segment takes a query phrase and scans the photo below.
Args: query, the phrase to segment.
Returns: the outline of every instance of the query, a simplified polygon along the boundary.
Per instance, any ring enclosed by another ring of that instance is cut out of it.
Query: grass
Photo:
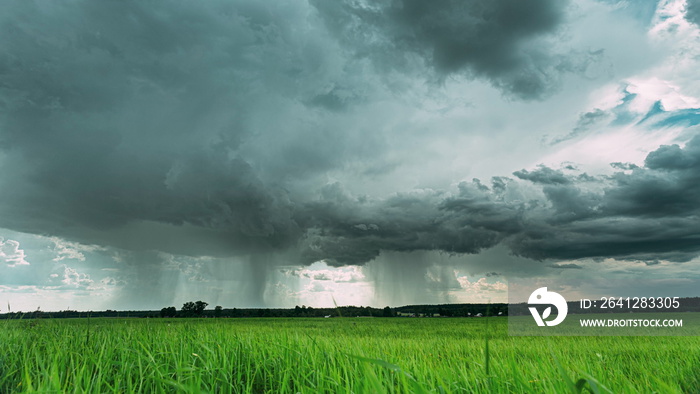
[[[417,392],[456,393],[505,392],[509,393],[572,392],[658,393],[700,392],[700,338],[694,337],[508,337],[506,318],[478,319],[393,319],[371,318],[295,319],[261,319],[95,319],[17,320],[0,322],[0,392],[171,392],[390,393]]]

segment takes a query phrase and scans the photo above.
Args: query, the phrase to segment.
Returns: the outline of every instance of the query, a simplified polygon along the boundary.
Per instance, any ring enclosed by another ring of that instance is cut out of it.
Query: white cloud
[[[85,257],[83,253],[76,247],[80,244],[75,243],[71,243],[61,239],[57,237],[51,237],[51,239],[54,243],[54,249],[57,255],[53,260],[57,262],[67,259],[72,259],[81,261],[85,261]]]
[[[580,139],[561,145],[560,149],[540,159],[540,163],[556,168],[565,162],[573,162],[583,171],[599,174],[613,171],[609,163],[618,162],[628,162],[642,166],[647,155],[661,145],[674,143],[682,132],[682,128],[672,129],[650,130],[632,125],[606,126]]]
[[[483,277],[473,282],[469,280],[467,276],[457,277],[457,280],[460,284],[461,288],[468,291],[473,293],[490,292],[495,292],[502,293],[507,291],[507,285],[503,282],[499,281],[491,283],[487,281],[487,278]]]
[[[311,283],[306,286],[305,285],[304,291],[312,293],[325,292],[329,291],[329,288],[319,281],[312,281]]]
[[[337,283],[346,283],[365,282],[367,279],[360,266],[329,267],[324,262],[320,262],[306,268],[285,271],[290,275],[319,281],[331,281]]]
[[[90,253],[107,250],[107,248],[96,245],[85,245],[80,243],[67,241],[58,237],[50,237],[49,240],[54,243],[53,249],[56,253],[56,257],[52,261],[58,262],[63,260],[70,259],[81,261],[86,261],[85,253]]]
[[[461,290],[451,292],[456,302],[507,302],[508,285],[501,280],[491,281],[486,277],[482,277],[474,281],[470,281],[468,277],[464,276],[457,276],[457,280],[461,286]]]
[[[657,77],[650,77],[652,78],[642,79],[632,78],[627,88],[629,92],[636,95],[636,97],[631,108],[639,113],[644,113],[650,110],[656,101],[660,102],[665,111],[673,111],[691,108],[700,108],[700,99],[683,94],[682,87],[671,81],[661,79]]]
[[[8,267],[13,267],[25,265],[31,265],[26,259],[25,251],[22,248],[21,250],[19,242],[11,239],[6,240],[2,237],[0,237],[0,262],[6,263]]]
[[[693,107],[697,109],[700,96],[700,81],[697,77],[697,71],[700,66],[700,47],[698,43],[700,39],[700,27],[684,19],[686,0],[663,0],[659,5],[649,35],[655,45],[665,50],[667,54],[657,66],[649,69],[634,78],[632,82],[636,79],[637,83],[646,87],[646,91],[655,95],[664,102],[664,106],[669,110]],[[658,82],[653,81],[661,81],[660,87]]]
[[[687,21],[685,17],[686,0],[661,0],[658,5],[656,12],[652,21],[652,26],[649,31],[650,36],[658,40],[663,40],[677,37],[678,34],[693,34],[693,24]]]
[[[66,265],[62,265],[63,272],[59,274],[53,274],[50,276],[54,282],[59,282],[58,286],[54,288],[67,289],[81,289],[83,290],[91,288],[94,282],[90,277],[90,275],[79,272],[75,269]]]
[[[98,310],[110,308],[115,308],[111,305],[113,293],[106,291],[94,291],[87,289],[64,289],[59,287],[30,285],[14,286],[6,286],[0,285],[0,311],[5,312],[8,308],[6,307],[8,304],[12,312],[29,311],[40,309],[43,311],[78,310]]]
[[[127,285],[125,281],[121,279],[112,277],[106,277],[102,279],[101,278],[100,283],[104,286],[122,286]]]

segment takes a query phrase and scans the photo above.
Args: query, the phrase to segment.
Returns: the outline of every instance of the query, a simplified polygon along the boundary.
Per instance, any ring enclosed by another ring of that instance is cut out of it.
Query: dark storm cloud
[[[484,191],[479,183],[462,183],[458,195],[448,196],[441,192],[430,190],[399,194],[387,199],[373,201],[344,196],[330,200],[313,203],[308,206],[311,229],[303,239],[304,257],[310,262],[323,259],[334,265],[362,264],[377,257],[382,250],[405,252],[421,250],[437,250],[453,253],[475,253],[498,244],[506,234],[518,232],[521,228],[520,217],[523,206],[498,204],[490,193]]]
[[[565,175],[560,171],[549,168],[545,166],[539,166],[536,170],[532,171],[524,170],[517,171],[512,174],[521,179],[528,180],[534,183],[543,184],[562,184],[562,185],[571,183],[572,181],[569,177]]]
[[[313,218],[303,242],[304,256],[309,261],[325,259],[332,265],[360,264],[378,257],[382,250],[406,252],[421,250],[434,250],[459,254],[476,253],[500,244],[507,245],[515,255],[540,260],[573,260],[585,258],[614,258],[651,262],[663,259],[681,262],[690,260],[700,254],[700,230],[697,223],[700,207],[700,137],[695,137],[682,148],[676,145],[663,146],[649,154],[643,167],[619,164],[622,171],[609,176],[594,177],[583,174],[568,174],[543,166],[531,171],[522,170],[515,173],[517,177],[535,184],[541,192],[541,197],[529,200],[521,182],[504,182],[504,178],[495,178],[491,189],[479,181],[460,184],[459,193],[452,195],[430,190],[399,195],[378,201],[349,197],[335,185],[333,199],[310,204],[308,217]],[[571,264],[558,264],[552,268],[581,268]]]
[[[644,167],[622,166],[627,172],[619,172],[609,177],[599,179],[604,188],[602,193],[585,192],[575,183],[558,186],[555,192],[546,185],[543,189],[552,209],[538,219],[529,222],[525,230],[507,241],[515,252],[526,257],[542,259],[548,258],[573,259],[588,257],[613,257],[651,261],[659,259],[678,261],[688,261],[700,253],[700,232],[697,222],[700,211],[700,138],[695,137],[682,148],[677,145],[663,146],[647,155]]]
[[[604,209],[611,214],[661,218],[670,217],[686,218],[698,213],[700,197],[700,137],[694,137],[683,149],[676,145],[663,146],[649,154],[646,159],[644,169],[633,169],[630,174],[618,173],[614,175],[612,179],[617,187],[608,191],[605,196],[608,201]]]
[[[620,170],[630,170],[635,169],[640,167],[633,163],[614,162],[609,164],[611,167]]]
[[[338,107],[355,96],[338,88],[328,91],[335,78],[322,44],[306,27],[307,10],[287,4],[245,1],[198,4],[178,0],[161,8],[157,3],[72,1],[63,3],[10,2],[1,4],[0,29],[4,38],[0,44],[0,101],[2,108],[0,135],[0,204],[1,226],[27,232],[59,235],[87,243],[97,243],[136,249],[161,249],[188,254],[226,254],[236,251],[284,248],[295,242],[301,232],[292,219],[294,207],[287,186],[302,177],[336,167],[354,147],[353,137],[305,118],[299,103],[314,101],[325,107]],[[336,142],[323,150],[309,148],[308,140]],[[372,154],[371,150],[356,149],[354,155]]]
[[[700,0],[687,0],[686,9],[686,19],[691,22],[696,24],[696,25],[700,26]]]
[[[561,73],[575,71],[590,61],[589,56],[556,53],[546,40],[553,37],[564,20],[568,1],[542,0],[531,1],[503,0],[495,1],[485,0],[467,2],[454,0],[427,1],[415,0],[399,0],[367,3],[347,1],[332,2],[315,0],[312,2],[332,32],[359,57],[370,57],[379,68],[411,69],[416,63],[430,66],[440,79],[450,74],[457,73],[487,79],[496,87],[519,98],[529,99],[541,97],[557,85]]]
[[[568,264],[555,264],[549,265],[549,267],[557,269],[582,269],[583,267],[577,264],[570,263]]]

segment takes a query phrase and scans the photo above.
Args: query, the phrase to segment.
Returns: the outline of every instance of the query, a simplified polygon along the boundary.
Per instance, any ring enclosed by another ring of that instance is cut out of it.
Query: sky
[[[379,307],[411,304],[506,301],[508,280],[528,280],[588,295],[699,296],[700,274],[700,1],[532,0],[469,1],[365,0],[105,2],[71,0],[62,2],[8,1],[0,3],[0,254],[0,311],[138,309],[157,309],[199,299],[225,308],[363,305]]]

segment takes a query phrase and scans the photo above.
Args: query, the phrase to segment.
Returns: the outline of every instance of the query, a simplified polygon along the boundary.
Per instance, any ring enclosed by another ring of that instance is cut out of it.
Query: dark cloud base
[[[439,81],[453,73],[486,79],[505,93],[521,99],[535,99],[543,97],[556,88],[561,74],[575,71],[588,61],[570,53],[559,53],[543,42],[552,37],[557,41],[556,34],[564,19],[568,1],[542,0],[525,2],[517,1],[470,1],[444,0],[429,2],[418,0],[400,0],[376,2],[369,4],[351,1],[328,2],[315,0],[310,3],[317,9],[329,29],[346,47],[351,48],[357,56],[370,58],[378,68],[425,74],[430,69]]]
[[[700,26],[700,1],[696,0],[688,0],[686,6],[686,19],[691,22],[696,24],[696,25]]]
[[[696,257],[700,251],[700,236],[697,225],[700,206],[700,137],[694,137],[683,149],[677,145],[663,146],[649,154],[643,167],[628,167],[610,176],[591,177],[585,174],[570,174],[543,166],[531,171],[516,171],[514,175],[539,187],[545,198],[536,200],[525,200],[521,191],[524,185],[511,179],[504,183],[504,178],[496,178],[490,189],[477,180],[470,184],[462,183],[458,194],[447,196],[433,191],[399,195],[387,200],[361,203],[349,200],[334,203],[309,213],[310,217],[318,217],[318,212],[335,213],[314,227],[316,232],[307,246],[311,260],[322,258],[342,264],[360,264],[376,256],[380,250],[439,250],[452,253],[475,253],[498,244],[506,244],[516,255],[539,260],[553,259],[564,260],[613,257],[623,259],[650,261],[661,259],[682,262]],[[601,192],[588,191],[591,182],[601,187]],[[366,226],[359,230],[357,224],[371,223],[373,230]],[[334,215],[340,212],[346,212],[341,218]]]
[[[507,245],[515,255],[540,260],[569,260],[612,257],[631,260],[656,261],[663,259],[681,262],[695,258],[700,251],[697,221],[700,208],[700,137],[695,137],[683,149],[676,145],[661,147],[647,156],[644,167],[628,166],[610,176],[594,177],[568,173],[542,166],[530,171],[515,171],[515,176],[538,187],[543,198],[526,200],[522,189],[527,185],[512,178],[496,178],[490,187],[477,180],[461,184],[457,194],[426,190],[399,194],[387,199],[358,198],[341,189],[340,184],[328,185],[319,198],[306,201],[288,201],[284,227],[275,214],[261,215],[259,211],[253,211],[256,223],[271,223],[242,229],[240,223],[191,221],[184,215],[179,223],[153,220],[151,225],[114,224],[103,230],[93,227],[81,232],[80,228],[40,226],[60,218],[33,213],[42,231],[88,243],[97,243],[140,250],[156,249],[182,254],[236,255],[283,250],[302,264],[325,259],[331,265],[363,264],[374,259],[383,251],[405,252],[434,250],[457,254],[473,254],[500,244]],[[586,191],[591,181],[601,186],[601,192]],[[212,221],[224,212],[213,206],[210,217]],[[186,245],[177,243],[184,238],[190,239]],[[216,196],[226,195],[225,186]],[[16,218],[16,229],[22,226]]]

